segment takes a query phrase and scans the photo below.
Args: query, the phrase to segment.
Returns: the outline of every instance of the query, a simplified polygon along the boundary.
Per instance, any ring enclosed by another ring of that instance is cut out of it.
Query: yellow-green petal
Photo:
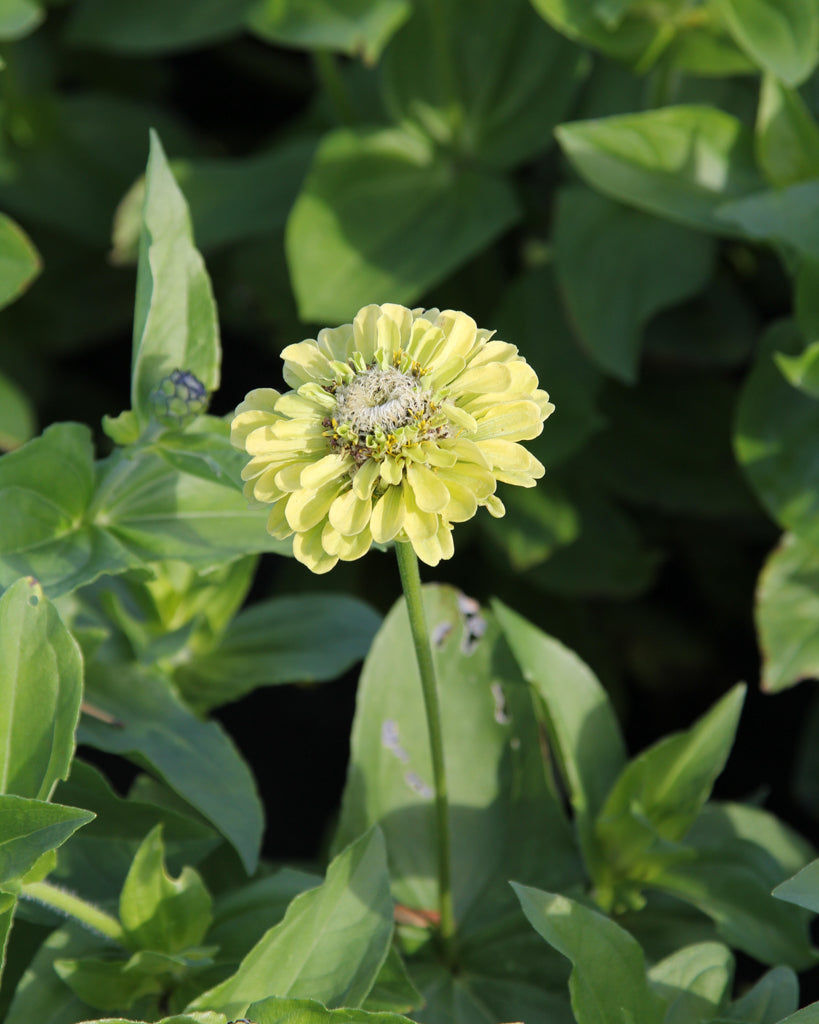
[[[374,459],[368,459],[357,469],[352,479],[352,488],[356,495],[361,499],[370,498],[380,478],[380,464]]]
[[[474,491],[456,479],[446,479],[445,484],[450,496],[444,514],[450,522],[462,522],[467,521],[475,515],[478,507],[478,501]]]
[[[317,461],[309,463],[301,472],[301,486],[308,488],[318,488],[340,477],[349,471],[353,463],[351,458],[337,453],[330,453]]]
[[[403,496],[403,491],[401,487],[389,487],[376,503],[371,516],[370,527],[373,539],[378,543],[385,543],[393,539],[403,527],[405,515],[405,508]]]
[[[332,380],[332,373],[326,356],[320,352],[312,341],[309,340],[290,345],[283,350],[281,356],[284,361],[283,375],[286,382],[296,391],[303,384],[317,381]]]
[[[413,491],[417,503],[421,511],[435,513],[443,511],[449,502],[449,492],[444,484],[430,468],[418,463],[410,463],[407,467],[407,480]]]
[[[285,511],[288,497],[286,496],[273,505],[268,516],[266,526],[267,532],[277,539],[283,540],[292,535],[293,531],[286,519]]]
[[[509,389],[511,382],[511,376],[507,367],[502,363],[493,363],[475,367],[469,367],[452,382],[450,389],[452,395],[472,393],[477,394],[484,394],[497,392],[502,393]]]
[[[374,358],[377,348],[377,324],[381,314],[380,306],[374,304],[362,308],[353,320],[353,350],[361,354],[365,363],[370,363]]]
[[[533,401],[521,401],[498,404],[487,410],[478,423],[474,436],[475,441],[505,436],[511,440],[521,440],[534,438],[542,432],[542,422],[539,408]]]
[[[316,574],[322,574],[331,570],[338,563],[338,556],[331,556],[324,549],[321,542],[321,535],[323,527],[319,525],[305,532],[296,532],[293,543],[293,552],[296,559],[304,564]]]
[[[495,495],[490,495],[483,504],[494,518],[502,518],[505,514],[505,507],[500,499]]]
[[[370,518],[372,510],[372,503],[369,498],[360,499],[351,488],[336,498],[329,509],[329,520],[332,526],[343,536],[353,536],[361,532],[367,524]]]
[[[390,485],[400,485],[403,475],[403,467],[401,462],[388,456],[384,460],[380,466],[380,474],[383,481]]]
[[[332,481],[322,487],[316,489],[304,488],[293,493],[289,499],[286,512],[288,521],[293,530],[298,533],[310,530],[325,518],[331,505],[338,493],[341,485],[336,481]]]

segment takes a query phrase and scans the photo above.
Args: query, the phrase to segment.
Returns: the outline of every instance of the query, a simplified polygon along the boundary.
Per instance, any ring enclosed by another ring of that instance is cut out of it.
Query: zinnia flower
[[[272,506],[266,529],[280,540],[294,534],[293,555],[316,573],[327,572],[339,561],[362,557],[374,543],[410,542],[421,560],[430,566],[453,555],[452,524],[470,519],[481,505],[498,518],[506,510],[495,492],[498,481],[530,488],[545,473],[542,464],[517,442],[537,437],[553,407],[535,374],[513,345],[495,339],[463,312],[414,309],[388,304],[365,306],[350,324],[320,331],[317,338],[288,346],[282,353],[285,381],[294,389],[284,394],[269,388],[253,390],[235,412],[231,441],[252,457],[242,472],[247,498]]]

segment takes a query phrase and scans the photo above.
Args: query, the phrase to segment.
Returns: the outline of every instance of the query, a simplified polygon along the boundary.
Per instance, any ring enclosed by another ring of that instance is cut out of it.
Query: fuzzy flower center
[[[373,368],[357,376],[350,384],[341,387],[336,391],[337,409],[336,417],[340,424],[347,425],[362,438],[375,433],[378,428],[387,434],[421,419],[428,410],[430,397],[421,387],[417,378],[403,373],[394,368],[381,369]]]

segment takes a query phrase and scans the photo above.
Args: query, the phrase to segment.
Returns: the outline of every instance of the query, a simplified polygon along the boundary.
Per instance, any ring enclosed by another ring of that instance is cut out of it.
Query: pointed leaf
[[[819,126],[804,101],[796,90],[790,89],[772,75],[765,75],[762,83],[756,127],[756,153],[761,168],[771,184],[780,187],[819,176]]]
[[[39,254],[27,236],[17,224],[4,214],[0,214],[0,308],[8,304],[24,292],[40,271],[41,265]],[[0,37],[2,37],[2,21],[0,21]]]
[[[47,800],[59,778],[67,779],[75,744],[74,735],[79,717],[83,686],[83,666],[79,646],[63,624],[56,610],[33,578],[20,579],[0,597],[0,792]]]
[[[665,1017],[666,1024],[698,1024],[702,1021],[718,1016],[730,993],[734,974],[734,960],[729,949],[720,943],[705,942],[684,947],[665,959],[653,965],[648,974],[651,986],[666,1002],[668,1006]]]
[[[407,1018],[394,1013],[380,1011],[372,1012],[354,1008],[328,1009],[319,1002],[307,999],[294,999],[273,997],[251,1005],[248,1012],[256,1024],[408,1024]]]
[[[773,891],[773,895],[780,899],[819,913],[819,860],[814,860],[803,868],[794,876],[779,884]]]
[[[760,66],[791,86],[795,86],[808,77],[819,59],[819,8],[814,3],[801,0],[715,0],[715,6],[737,42]]]
[[[778,966],[767,971],[755,984],[730,1006],[724,1015],[730,1019],[745,1022],[745,1024],[776,1024],[784,1017],[797,1009],[799,1001],[799,981],[795,972],[788,967]]]
[[[26,875],[43,854],[60,846],[77,830],[95,818],[89,811],[47,802],[8,795],[0,795],[0,884],[8,884]]]
[[[243,1015],[251,1003],[272,995],[303,997],[312,994],[331,1006],[360,1004],[369,992],[386,957],[393,934],[392,908],[383,837],[378,829],[371,830],[331,861],[324,884],[294,898],[282,922],[267,932],[244,959],[236,974],[196,999],[190,1009],[216,1009],[231,1016]]]

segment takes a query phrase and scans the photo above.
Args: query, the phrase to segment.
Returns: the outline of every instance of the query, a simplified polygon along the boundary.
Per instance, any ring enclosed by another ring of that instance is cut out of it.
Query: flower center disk
[[[336,418],[340,426],[346,426],[363,441],[369,435],[374,435],[380,432],[387,434],[425,418],[430,412],[430,395],[421,386],[417,378],[393,368],[381,369],[373,368],[357,376],[350,384],[339,387],[336,392],[337,409]]]

